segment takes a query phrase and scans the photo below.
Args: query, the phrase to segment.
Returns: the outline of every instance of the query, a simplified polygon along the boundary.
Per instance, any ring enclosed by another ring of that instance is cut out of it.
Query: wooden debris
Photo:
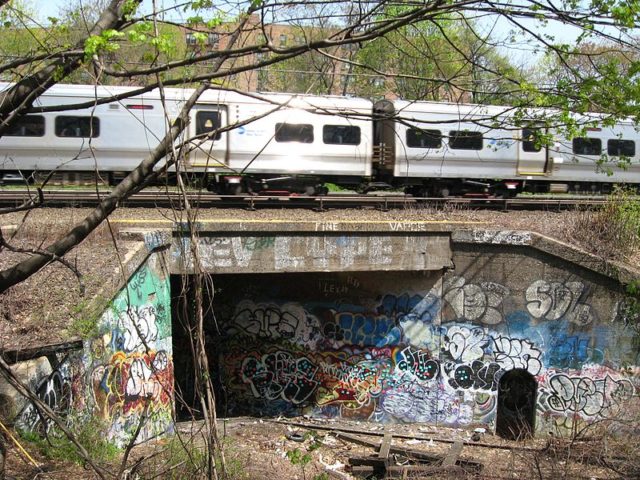
[[[385,433],[380,448],[378,455],[379,458],[387,460],[389,456],[392,438],[392,435],[388,433]]]
[[[445,467],[452,466],[456,464],[461,453],[463,448],[463,444],[462,440],[457,440],[452,446],[446,456],[442,464]]]
[[[482,463],[458,458],[464,445],[461,440],[456,442],[445,456],[425,452],[393,445],[391,435],[384,435],[382,442],[378,442],[346,433],[336,433],[337,438],[376,449],[379,453],[375,456],[356,456],[350,457],[349,462],[353,475],[361,475],[360,471],[369,473],[361,473],[367,475],[400,477],[413,469],[403,470],[399,467],[390,464],[389,457],[390,452],[404,457],[415,464],[404,467],[416,467],[421,474],[426,467],[435,468],[432,472],[453,469],[466,472],[479,472],[484,468]]]
[[[380,437],[384,435],[383,433],[361,429],[340,427],[300,422],[288,421],[282,420],[270,419],[266,421],[315,430],[322,430],[334,432],[343,432],[371,436],[376,436]],[[463,441],[463,445],[468,446],[515,451],[521,451],[538,452],[542,449],[515,445],[497,445],[479,442],[469,442]],[[454,444],[455,440],[424,436],[420,435],[410,435],[393,433],[393,436],[398,439],[412,439],[442,443]]]

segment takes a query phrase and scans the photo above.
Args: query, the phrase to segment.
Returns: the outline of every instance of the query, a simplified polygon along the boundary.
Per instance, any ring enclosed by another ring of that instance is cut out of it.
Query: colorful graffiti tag
[[[170,300],[168,277],[163,271],[156,257],[152,256],[130,279],[126,287],[115,296],[108,311],[98,321],[99,337],[86,341],[83,350],[72,353],[60,363],[49,376],[39,381],[36,390],[41,400],[70,421],[81,421],[92,414],[103,420],[108,429],[107,436],[116,444],[125,445],[140,426],[137,443],[152,438],[172,428],[173,368],[171,337]],[[22,428],[42,432],[50,430],[50,424],[30,403],[20,415],[17,424]]]
[[[331,417],[338,416],[386,422],[433,422],[451,425],[462,425],[474,422],[492,423],[495,419],[500,379],[505,372],[516,369],[525,371],[538,380],[538,411],[552,417],[578,415],[585,419],[603,418],[635,394],[635,378],[623,375],[608,356],[609,365],[594,365],[604,359],[601,348],[593,345],[602,345],[602,333],[596,325],[597,314],[586,298],[588,289],[582,282],[535,281],[522,291],[522,299],[514,301],[508,288],[493,282],[471,282],[453,275],[438,288],[420,293],[388,293],[378,296],[376,302],[357,302],[349,298],[334,302],[328,291],[344,296],[355,291],[363,282],[351,282],[348,288],[323,288],[321,300],[256,302],[244,299],[236,304],[235,312],[223,323],[224,345],[234,354],[219,353],[227,387],[231,392],[230,412],[274,411]],[[507,305],[515,305],[519,310],[505,311]]]
[[[172,425],[171,417],[174,379],[171,337],[170,296],[168,279],[156,257],[150,257],[149,261],[132,276],[127,285],[112,301],[111,308],[100,320],[101,337],[89,343],[87,359],[90,382],[89,404],[93,411],[111,425],[110,438],[118,444],[126,443],[142,422],[142,427],[137,441],[143,441],[170,430]]]

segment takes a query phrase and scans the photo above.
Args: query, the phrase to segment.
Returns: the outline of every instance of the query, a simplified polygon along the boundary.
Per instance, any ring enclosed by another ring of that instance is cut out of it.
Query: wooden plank
[[[302,422],[290,421],[271,419],[264,419],[264,421],[315,430],[321,430],[335,432],[355,433],[356,434],[381,437],[384,433],[354,428],[349,428],[325,425],[320,425]],[[514,451],[540,452],[544,449],[538,448],[527,447],[512,445],[497,445],[479,442],[464,442],[464,445],[476,447]],[[443,443],[454,444],[455,440],[446,439],[435,437],[429,437],[421,435],[413,435],[394,433],[395,439],[411,439]]]
[[[447,473],[458,476],[465,473],[463,469],[457,466],[449,467],[430,465],[410,465],[408,466],[391,466],[387,468],[386,473],[387,478],[416,478],[416,474],[420,476],[419,478],[425,478],[426,475],[438,473]],[[354,476],[369,476],[374,474],[374,468],[370,466],[363,466],[365,465],[351,467],[351,474]]]
[[[385,433],[378,453],[378,457],[386,460],[389,456],[391,445],[392,439],[392,435],[389,433]]]
[[[452,466],[456,464],[461,453],[463,448],[463,444],[462,440],[456,440],[448,452],[444,460],[442,465],[445,467]]]

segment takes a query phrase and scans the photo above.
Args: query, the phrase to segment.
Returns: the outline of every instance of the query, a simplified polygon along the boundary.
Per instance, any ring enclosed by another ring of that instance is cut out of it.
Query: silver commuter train
[[[587,137],[566,141],[559,137],[549,149],[535,142],[536,126],[520,129],[499,128],[512,112],[504,107],[385,100],[375,103],[361,98],[280,94],[253,94],[211,89],[203,94],[191,112],[185,139],[190,139],[180,167],[206,181],[210,189],[225,193],[280,191],[326,194],[326,182],[365,190],[403,187],[409,192],[420,196],[457,194],[480,191],[509,195],[525,189],[546,189],[551,185],[594,191],[612,183],[640,184],[640,165],[636,145],[638,134],[630,123],[620,123],[612,128],[591,127]],[[166,89],[163,101],[158,91],[85,109],[30,114],[21,118],[0,140],[0,176],[21,178],[49,172],[98,173],[113,182],[133,169],[156,146],[192,91],[188,89]],[[123,94],[133,89],[122,87],[102,87],[75,85],[55,85],[37,100],[36,106],[72,105]],[[609,177],[595,167],[602,154],[631,160],[626,170],[612,163]],[[216,129],[213,139],[201,140]],[[1,91],[11,84],[0,84]]]

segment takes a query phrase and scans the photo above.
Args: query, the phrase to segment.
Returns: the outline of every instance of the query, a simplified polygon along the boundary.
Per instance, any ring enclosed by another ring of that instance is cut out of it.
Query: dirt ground
[[[422,479],[587,479],[591,480],[637,478],[626,465],[614,461],[622,452],[605,459],[603,453],[607,446],[599,438],[587,437],[582,441],[571,442],[551,437],[520,441],[506,441],[487,432],[481,433],[474,428],[458,429],[422,424],[403,424],[383,425],[364,422],[300,418],[290,419],[262,419],[243,417],[219,421],[219,434],[224,447],[227,478],[235,480],[316,480],[370,478],[382,479],[384,475],[354,476],[349,465],[358,459],[365,464],[379,457],[379,448],[364,446],[352,439],[360,439],[380,445],[385,434],[392,434],[387,465],[398,475],[394,478]],[[129,466],[142,459],[136,472],[127,471],[123,479],[162,479],[205,478],[195,465],[202,467],[203,449],[201,440],[202,422],[183,422],[176,425],[176,435],[164,437],[137,447],[131,452]],[[16,447],[11,445],[7,454],[6,478],[50,480],[93,479],[100,478],[92,471],[74,463],[47,460],[33,445],[20,441],[30,456],[41,465],[36,469]],[[105,466],[107,478],[114,478],[120,467],[119,459]],[[192,465],[184,453],[176,454],[175,445],[184,445],[191,453]],[[463,443],[459,456],[449,455],[457,441]],[[435,460],[423,463],[414,457],[427,455]],[[442,466],[448,456],[455,464],[449,467]],[[398,468],[403,466],[410,466],[404,477]],[[397,453],[397,449],[411,450],[403,455]]]

